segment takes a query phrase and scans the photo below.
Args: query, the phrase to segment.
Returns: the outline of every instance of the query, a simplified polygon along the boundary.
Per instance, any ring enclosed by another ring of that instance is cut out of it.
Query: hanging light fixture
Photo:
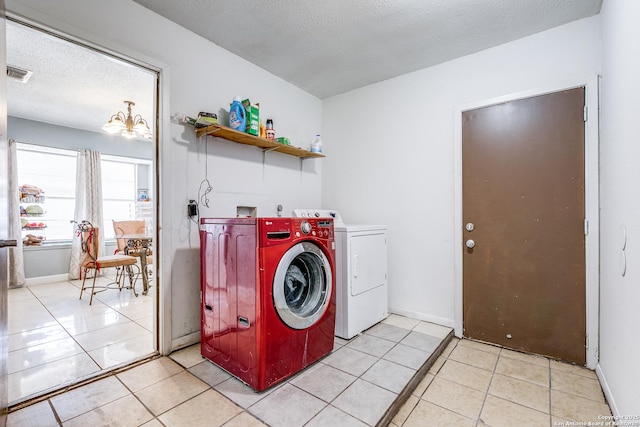
[[[131,108],[136,104],[131,101],[124,101],[127,106],[128,115],[126,115],[121,111],[111,116],[110,120],[101,128],[111,134],[119,133],[123,136],[130,139],[137,137],[141,137],[147,139],[151,139],[152,135],[146,120],[145,120],[138,114],[132,116]]]

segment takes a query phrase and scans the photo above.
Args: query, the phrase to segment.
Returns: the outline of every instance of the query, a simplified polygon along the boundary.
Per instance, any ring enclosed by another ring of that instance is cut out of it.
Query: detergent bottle
[[[266,130],[264,125],[262,121],[262,119],[260,119],[259,124],[259,137],[267,139],[266,138]]]
[[[316,134],[315,138],[314,139],[311,144],[310,149],[311,152],[320,153],[322,153],[322,143],[320,134]]]
[[[244,106],[242,105],[240,97],[236,96],[230,106],[229,117],[229,124],[230,128],[243,132],[246,130],[246,114]]]

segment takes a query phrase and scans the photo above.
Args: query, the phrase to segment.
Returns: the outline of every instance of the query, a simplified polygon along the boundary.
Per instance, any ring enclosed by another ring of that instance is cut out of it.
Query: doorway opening
[[[157,234],[157,206],[158,116],[159,72],[70,38],[12,19],[7,19],[7,65],[30,72],[27,82],[7,77],[8,138],[16,143],[17,175],[29,182],[19,182],[26,192],[19,192],[20,224],[23,241],[22,256],[24,279],[21,283],[11,283],[8,294],[9,370],[9,404],[13,405],[157,354],[159,343],[158,318],[159,296],[155,262],[157,242],[153,242],[145,285],[150,290],[143,296],[141,274],[135,284],[138,296],[130,289],[108,289],[95,295],[91,306],[88,297],[79,298],[82,280],[71,278],[74,228],[70,221],[87,218],[75,218],[79,180],[76,170],[80,152],[97,152],[100,156],[102,228],[105,232],[104,254],[114,254],[117,244],[112,221],[145,219],[145,232],[151,241]],[[150,139],[107,134],[101,127],[122,109],[127,115],[125,101],[134,101],[133,114],[145,118],[153,135]],[[105,284],[111,282],[116,272],[106,268],[97,279]]]

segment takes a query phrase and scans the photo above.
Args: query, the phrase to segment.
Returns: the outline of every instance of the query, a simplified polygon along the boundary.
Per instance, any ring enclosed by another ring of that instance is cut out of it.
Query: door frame
[[[170,158],[168,145],[161,142],[170,135],[170,68],[167,63],[109,40],[99,38],[94,34],[31,9],[15,4],[12,10],[5,11],[7,19],[62,38],[101,53],[147,69],[157,73],[154,140],[155,148],[153,163],[153,174],[155,195],[154,225],[154,249],[157,264],[155,268],[154,280],[157,291],[154,321],[154,348],[162,355],[168,355],[172,351],[171,288],[169,281],[164,278],[171,278],[171,262],[162,262],[166,253],[170,253],[170,243],[162,224],[167,220],[162,213],[167,202],[164,197],[163,162],[165,158]]]
[[[599,360],[599,80],[599,75],[589,79],[525,91],[454,107],[454,243],[454,332],[457,337],[462,337],[463,319],[463,256],[462,197],[462,112],[503,103],[581,87],[585,87],[585,102],[588,119],[585,123],[585,203],[586,233],[585,237],[586,321],[586,366],[594,370]]]
[[[4,265],[0,265],[0,314],[0,426],[7,426],[8,402],[8,288],[9,277],[8,272],[8,249],[0,248],[0,262]],[[8,174],[9,164],[8,160],[7,111],[6,95],[7,95],[6,74],[0,77],[0,147],[0,158],[3,163],[0,167],[0,205],[3,211],[3,217],[0,221],[0,239],[9,239],[9,225],[8,214],[5,220],[4,214],[8,212],[8,201],[9,197],[8,184]],[[6,70],[6,9],[4,0],[0,0],[0,40],[4,43],[0,48],[0,67]]]

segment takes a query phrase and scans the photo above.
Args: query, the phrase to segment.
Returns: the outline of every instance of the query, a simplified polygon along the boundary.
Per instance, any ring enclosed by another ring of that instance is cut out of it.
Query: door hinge
[[[584,234],[587,235],[588,235],[589,228],[589,224],[587,219],[584,219]]]
[[[585,105],[583,108],[583,118],[584,122],[587,122],[588,118],[588,107]]]

